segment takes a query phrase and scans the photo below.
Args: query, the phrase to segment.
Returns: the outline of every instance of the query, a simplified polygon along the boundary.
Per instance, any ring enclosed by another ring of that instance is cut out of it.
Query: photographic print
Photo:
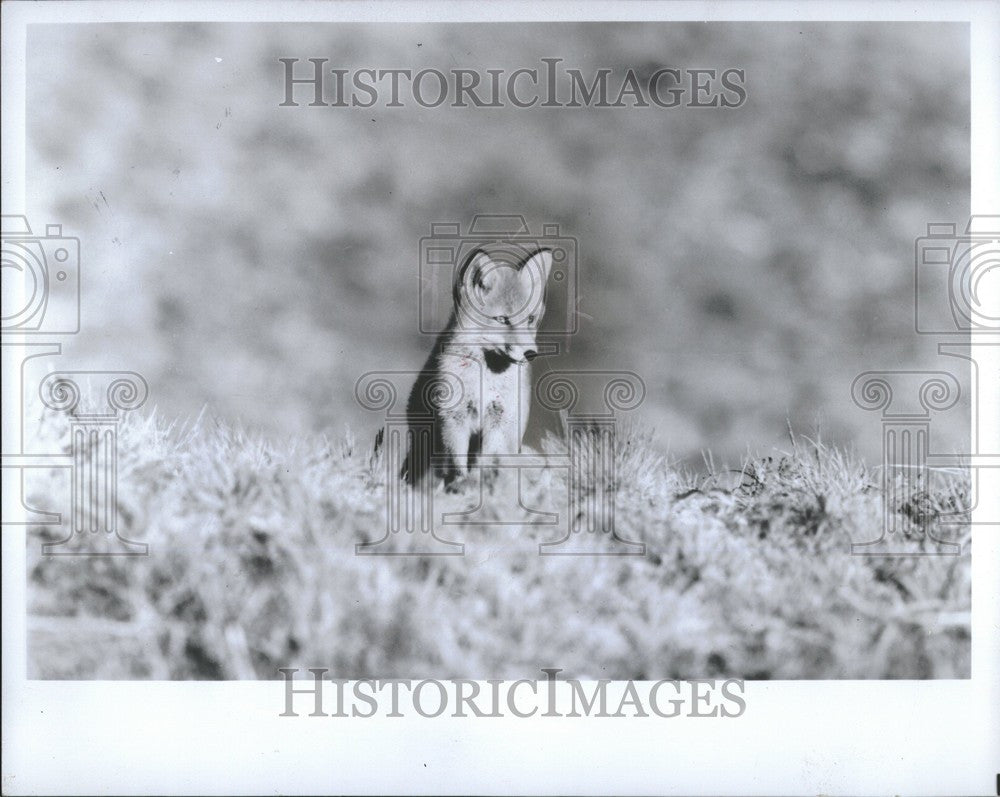
[[[240,16],[236,3],[216,20],[169,18],[45,20],[25,26],[23,49],[23,205],[3,205],[4,534],[23,547],[14,577],[23,581],[24,669],[28,682],[267,682],[274,716],[396,716],[399,682],[416,716],[528,716],[569,698],[561,717],[742,716],[755,682],[965,682],[973,676],[973,544],[997,450],[982,392],[997,375],[977,357],[995,343],[1000,215],[973,201],[973,94],[969,19],[861,20],[533,19],[416,20]]]

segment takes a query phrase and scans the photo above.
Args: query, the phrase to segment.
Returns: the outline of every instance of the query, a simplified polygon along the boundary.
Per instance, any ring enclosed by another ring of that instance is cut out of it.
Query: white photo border
[[[746,682],[747,711],[739,719],[649,718],[626,722],[595,718],[474,719],[417,717],[356,719],[280,717],[284,701],[282,682],[51,682],[26,680],[25,535],[3,532],[3,793],[116,793],[491,793],[994,794],[1000,774],[1000,538],[998,526],[973,525],[972,676],[969,680]],[[1000,213],[1000,5],[984,2],[701,3],[453,2],[320,3],[316,2],[13,2],[2,4],[2,213],[24,213],[26,26],[37,23],[201,21],[539,21],[543,20],[966,21],[971,24],[972,214]],[[976,517],[1000,517],[1000,468],[981,473],[983,500]],[[1000,418],[998,380],[984,380],[980,418]],[[19,397],[7,395],[12,379],[4,379],[4,431]],[[980,373],[1000,374],[997,352]],[[5,519],[20,510],[3,499]]]

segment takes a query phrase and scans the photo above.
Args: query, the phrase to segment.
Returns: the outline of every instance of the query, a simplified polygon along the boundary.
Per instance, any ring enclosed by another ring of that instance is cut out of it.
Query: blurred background
[[[373,369],[420,369],[431,343],[418,325],[419,245],[433,222],[469,223],[477,213],[522,213],[534,231],[550,223],[578,241],[579,328],[565,356],[545,367],[635,370],[648,385],[641,415],[675,457],[696,464],[706,448],[722,461],[787,443],[786,425],[877,459],[881,447],[877,418],[856,408],[849,397],[853,378],[868,368],[950,368],[913,329],[914,240],[933,221],[965,222],[969,211],[968,31],[959,24],[599,24],[385,25],[198,24],[31,26],[28,42],[27,208],[36,231],[53,222],[82,241],[83,332],[64,347],[75,367],[126,368],[144,374],[154,403],[169,417],[189,417],[201,411],[279,435],[373,431],[379,422],[354,402],[354,380]],[[558,57],[588,75],[602,67],[648,75],[660,68],[744,68],[748,101],[737,109],[403,108],[278,107],[284,96],[282,57],[330,59],[329,68],[538,68],[542,57]],[[966,450],[967,417],[961,408],[936,419],[934,448]]]

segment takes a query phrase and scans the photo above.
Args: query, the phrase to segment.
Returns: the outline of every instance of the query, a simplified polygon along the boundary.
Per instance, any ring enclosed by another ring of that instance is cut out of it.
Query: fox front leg
[[[482,460],[483,474],[487,484],[492,485],[499,475],[500,469],[499,457],[517,454],[520,448],[520,429],[516,412],[510,412],[501,402],[495,401],[487,405],[483,434],[483,453]]]
[[[458,482],[464,481],[468,476],[470,439],[473,431],[470,424],[466,422],[459,422],[455,419],[451,419],[450,422],[446,422],[442,431],[442,443],[448,460],[444,474],[445,488],[450,488]]]

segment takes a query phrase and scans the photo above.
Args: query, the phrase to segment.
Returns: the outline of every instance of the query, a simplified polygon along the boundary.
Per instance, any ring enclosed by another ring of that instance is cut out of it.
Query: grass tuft
[[[477,511],[478,520],[505,521],[506,525],[449,524],[441,536],[466,545],[464,557],[355,556],[355,544],[384,536],[385,476],[382,454],[347,433],[343,437],[275,441],[201,417],[186,426],[167,422],[155,413],[130,415],[121,427],[118,507],[123,536],[149,543],[150,556],[136,559],[42,557],[40,545],[61,535],[35,527],[29,538],[29,654],[33,678],[275,678],[279,666],[324,666],[340,677],[537,677],[541,667],[561,667],[569,678],[948,678],[969,676],[970,560],[968,538],[939,524],[969,501],[969,483],[961,472],[941,474],[895,510],[900,518],[927,521],[937,534],[961,541],[961,555],[896,558],[851,556],[851,543],[876,539],[881,528],[881,475],[839,449],[793,435],[791,452],[747,458],[737,470],[711,462],[708,476],[676,468],[655,446],[652,432],[623,423],[613,440],[613,472],[590,467],[602,454],[594,432],[579,439],[585,502],[601,494],[614,499],[618,535],[646,543],[645,557],[539,556],[539,544],[559,540],[561,526],[537,524],[545,511],[568,517],[565,457],[571,441],[552,435],[542,445],[551,465],[522,473],[502,472],[483,493],[435,494],[436,511]],[[55,471],[32,485],[36,506],[67,492]],[[65,439],[57,418],[41,425],[53,439]],[[389,541],[395,551],[422,541],[404,537]],[[914,550],[931,550],[927,540],[913,539]]]

